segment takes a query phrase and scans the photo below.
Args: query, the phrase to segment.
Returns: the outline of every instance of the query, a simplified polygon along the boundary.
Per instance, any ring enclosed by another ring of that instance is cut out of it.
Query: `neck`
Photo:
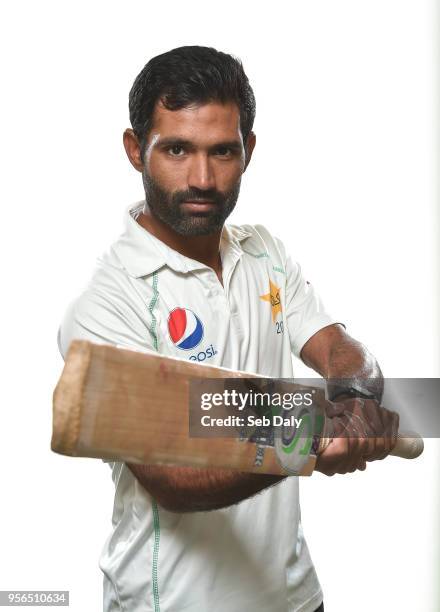
[[[177,233],[159,219],[152,215],[146,203],[144,208],[137,218],[137,222],[145,229],[168,246],[185,256],[200,262],[214,270],[217,275],[221,274],[221,262],[219,250],[221,230],[208,235],[194,236],[183,236]]]

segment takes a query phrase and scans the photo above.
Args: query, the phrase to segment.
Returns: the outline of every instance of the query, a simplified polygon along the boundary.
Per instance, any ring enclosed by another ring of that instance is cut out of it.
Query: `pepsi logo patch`
[[[191,350],[200,344],[203,338],[204,332],[203,324],[197,315],[193,311],[181,307],[177,307],[171,311],[168,320],[168,330],[171,340],[177,348],[184,350]]]

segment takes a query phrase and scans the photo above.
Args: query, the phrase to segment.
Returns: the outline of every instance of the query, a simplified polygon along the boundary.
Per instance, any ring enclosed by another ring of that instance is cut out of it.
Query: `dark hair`
[[[156,102],[160,100],[168,110],[177,110],[193,104],[202,104],[210,101],[235,102],[239,109],[241,130],[244,143],[251,132],[255,116],[256,105],[253,91],[239,59],[210,47],[194,46],[183,46],[154,57],[146,64],[135,80],[129,94],[129,104],[130,120],[134,132],[140,144],[143,156],[147,135],[150,128]]]

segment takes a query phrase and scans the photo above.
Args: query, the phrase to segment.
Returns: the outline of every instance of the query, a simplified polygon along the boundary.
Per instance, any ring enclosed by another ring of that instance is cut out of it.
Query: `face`
[[[220,230],[235,206],[239,193],[242,174],[247,164],[241,131],[239,109],[235,104],[212,102],[202,105],[171,111],[158,104],[155,111],[144,154],[142,173],[147,203],[151,214],[181,235],[193,236],[210,234]]]

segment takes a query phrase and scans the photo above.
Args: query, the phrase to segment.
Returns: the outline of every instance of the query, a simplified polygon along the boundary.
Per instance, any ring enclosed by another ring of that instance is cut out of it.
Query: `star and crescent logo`
[[[278,313],[282,313],[282,306],[280,296],[280,288],[274,283],[269,278],[269,285],[270,291],[266,294],[258,297],[263,300],[271,303],[272,319],[274,323]]]

